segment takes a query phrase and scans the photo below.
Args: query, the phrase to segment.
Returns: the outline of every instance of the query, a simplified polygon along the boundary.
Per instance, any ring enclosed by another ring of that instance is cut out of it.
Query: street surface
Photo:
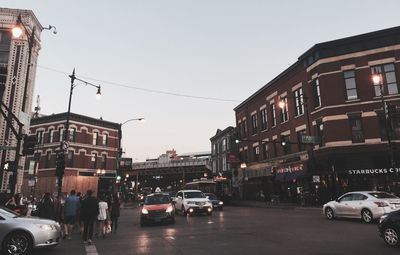
[[[121,210],[120,226],[117,234],[111,234],[104,238],[94,239],[94,245],[86,246],[81,242],[78,234],[74,235],[72,240],[66,240],[57,247],[52,249],[37,251],[33,254],[41,254],[48,255],[53,254],[62,255],[71,254],[112,255],[135,254],[183,254],[187,255],[204,254],[312,254],[330,255],[337,254],[369,254],[374,255],[383,254],[387,255],[400,254],[400,249],[389,248],[378,235],[376,224],[366,224],[356,220],[339,220],[329,221],[324,218],[320,209],[300,208],[295,209],[240,207],[225,207],[223,212],[215,211],[211,217],[205,216],[185,217],[177,215],[175,225],[139,227],[139,209],[136,205],[134,208]]]

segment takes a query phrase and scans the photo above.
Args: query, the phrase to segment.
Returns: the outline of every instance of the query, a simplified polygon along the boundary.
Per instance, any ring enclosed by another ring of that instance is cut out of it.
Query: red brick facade
[[[120,129],[119,124],[71,113],[70,124],[70,130],[74,130],[74,135],[70,135],[69,140],[69,146],[66,153],[65,160],[65,171],[62,190],[64,192],[68,192],[72,189],[85,193],[87,189],[91,189],[97,192],[99,184],[102,191],[111,191],[115,182],[117,166],[117,158],[119,145]],[[31,187],[32,181],[29,186],[28,179],[34,179],[34,175],[28,172],[30,160],[34,160],[35,156],[28,156],[26,162],[22,192],[28,194],[33,192],[37,195],[43,194],[43,192],[57,192],[57,180],[55,168],[56,164],[56,151],[60,146],[60,130],[64,131],[64,127],[66,123],[66,113],[34,118],[31,121],[30,134],[36,134],[38,139],[38,143],[35,148],[37,173],[37,182],[35,188]],[[98,176],[96,173],[97,169],[107,170],[104,176]],[[93,138],[97,133],[97,141]],[[70,156],[73,152],[72,161]]]
[[[399,154],[396,145],[400,140],[400,125],[396,106],[400,106],[400,27],[388,29],[328,42],[317,44],[299,57],[298,61],[234,109],[236,114],[237,127],[241,130],[242,138],[239,148],[242,160],[247,162],[249,170],[262,166],[265,170],[260,183],[255,177],[252,183],[259,186],[254,190],[263,189],[268,193],[278,193],[289,199],[296,197],[300,187],[330,198],[351,189],[377,189],[393,191],[398,175],[368,174],[351,175],[351,170],[375,169],[384,168],[394,173],[399,171]],[[388,159],[389,151],[384,118],[382,97],[375,89],[372,76],[377,71],[383,79],[383,100],[395,108],[389,118],[388,125],[392,127],[391,136],[394,165],[393,169]],[[322,142],[313,146],[299,144],[301,134],[321,137]],[[278,104],[282,97],[287,99],[288,119],[281,121],[281,110]],[[267,128],[261,130],[262,111],[267,108]],[[272,126],[272,115],[271,108],[274,103],[276,110],[276,126]],[[303,96],[296,104],[296,93],[300,88]],[[268,158],[264,154],[262,141],[268,145]],[[284,148],[280,143],[283,139],[287,139],[288,147]],[[259,157],[254,151],[259,145]],[[301,113],[296,115],[296,109]],[[309,116],[309,123],[307,119],[307,111]],[[314,155],[315,162],[311,160]]]

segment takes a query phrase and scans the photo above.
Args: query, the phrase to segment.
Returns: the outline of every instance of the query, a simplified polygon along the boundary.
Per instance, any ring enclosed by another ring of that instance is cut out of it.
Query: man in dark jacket
[[[81,207],[81,218],[84,223],[84,229],[82,238],[85,243],[87,242],[90,244],[92,243],[94,223],[99,213],[99,209],[98,200],[94,197],[92,196],[93,194],[92,190],[88,190],[86,196],[86,198],[82,200]]]

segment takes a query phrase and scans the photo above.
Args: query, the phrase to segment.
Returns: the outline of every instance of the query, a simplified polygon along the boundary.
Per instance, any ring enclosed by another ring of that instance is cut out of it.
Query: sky
[[[42,32],[34,96],[40,95],[41,114],[67,112],[70,84],[69,75],[75,67],[77,77],[102,86],[103,98],[98,102],[95,98],[96,88],[80,84],[74,89],[71,112],[122,124],[129,119],[143,117],[145,122],[131,121],[122,126],[122,145],[126,157],[132,157],[135,162],[156,158],[167,150],[175,149],[178,154],[185,153],[211,151],[210,138],[220,129],[235,125],[234,108],[295,62],[300,55],[318,43],[392,27],[400,25],[398,17],[400,0],[388,0],[381,2],[366,0],[329,1],[313,0],[302,1],[232,0],[84,0],[53,1],[35,0],[1,0],[0,7],[32,10],[43,26],[53,25],[58,29],[56,35],[46,30]]]

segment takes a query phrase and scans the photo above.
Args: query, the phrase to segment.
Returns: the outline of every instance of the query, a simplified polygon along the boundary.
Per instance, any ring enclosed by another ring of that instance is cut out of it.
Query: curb
[[[273,206],[262,204],[231,204],[227,206],[240,207],[246,207],[261,208],[272,209],[291,210],[318,210],[318,211],[322,210],[322,207],[310,207],[292,206],[288,205],[284,206],[278,206],[280,205],[274,206]]]

